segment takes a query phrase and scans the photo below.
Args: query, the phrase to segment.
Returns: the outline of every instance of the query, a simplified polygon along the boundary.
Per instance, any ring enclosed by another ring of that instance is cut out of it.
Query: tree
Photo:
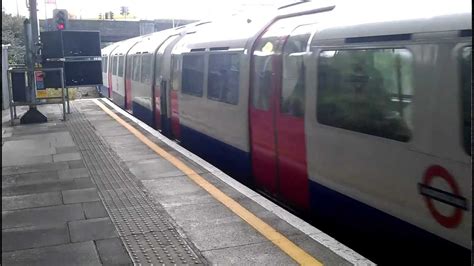
[[[25,39],[23,27],[23,23],[26,17],[19,16],[15,16],[5,13],[2,9],[2,44],[10,44],[8,52],[8,57],[9,64],[25,64]]]

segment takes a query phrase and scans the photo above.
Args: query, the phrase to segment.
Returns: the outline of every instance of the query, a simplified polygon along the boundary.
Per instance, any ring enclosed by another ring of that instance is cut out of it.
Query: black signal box
[[[59,58],[83,56],[90,57],[101,56],[100,41],[100,35],[99,31],[46,31],[40,33],[42,45],[43,43],[42,55],[43,59],[48,58]]]
[[[100,35],[98,31],[71,31],[64,30],[60,31],[53,31],[41,32],[42,52],[42,64],[44,68],[57,68],[59,67],[64,69],[64,81],[66,87],[89,86],[102,84],[101,56],[100,41]],[[59,72],[50,72],[45,75],[44,81],[47,88],[57,88],[61,87],[61,82]]]

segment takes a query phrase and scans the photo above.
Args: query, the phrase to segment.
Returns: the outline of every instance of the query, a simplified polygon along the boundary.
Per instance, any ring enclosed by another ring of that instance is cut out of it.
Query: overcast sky
[[[120,13],[120,6],[127,6],[131,14],[136,16],[140,19],[164,19],[168,18],[183,19],[203,19],[227,13],[232,13],[249,8],[279,6],[289,3],[295,2],[298,0],[37,0],[39,19],[52,16],[52,10],[56,8],[66,9],[78,18],[87,19],[97,19],[99,14],[110,11],[117,15]],[[18,14],[28,16],[28,10],[25,3],[29,0],[2,0],[2,6],[7,13]]]

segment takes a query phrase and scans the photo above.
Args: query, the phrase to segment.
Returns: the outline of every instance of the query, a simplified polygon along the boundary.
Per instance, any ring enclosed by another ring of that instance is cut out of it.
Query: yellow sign
[[[48,96],[48,94],[47,90],[37,90],[37,94],[36,92],[38,98],[47,98]]]

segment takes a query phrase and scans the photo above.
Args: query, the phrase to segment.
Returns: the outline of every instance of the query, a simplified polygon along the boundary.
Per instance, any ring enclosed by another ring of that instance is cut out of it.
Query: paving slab
[[[96,188],[87,188],[83,189],[67,190],[62,191],[63,199],[64,203],[67,204],[73,203],[88,202],[100,200]]]
[[[117,237],[119,236],[110,218],[106,217],[107,218],[100,218],[69,222],[69,226],[71,237],[71,242],[81,242],[91,240],[97,240]]]
[[[45,192],[47,193],[42,193],[22,195],[16,196],[2,197],[2,209],[5,211],[30,208],[58,205],[62,204],[62,198],[60,192]]]
[[[32,226],[50,225],[54,225],[59,223],[63,223],[70,221],[85,219],[82,208],[81,204],[69,204],[67,205],[62,205],[29,209],[22,210],[8,211],[2,211],[2,229],[9,228]]]
[[[53,163],[40,163],[32,165],[23,165],[19,166],[15,165],[8,167],[6,165],[2,165],[2,176],[5,175],[19,174],[28,173],[36,173],[48,171],[57,170],[68,169],[69,167],[68,163],[66,162],[57,162]],[[7,156],[2,156],[5,157]]]
[[[16,250],[56,245],[63,244],[70,242],[69,237],[69,233],[68,228],[66,223],[50,226],[36,226],[15,228],[2,230],[2,252]]]
[[[240,246],[204,251],[203,254],[209,261],[210,265],[283,265],[281,266],[299,265],[288,256],[280,251],[273,243],[267,241],[265,242]],[[241,255],[245,253],[245,257]]]
[[[50,155],[48,155],[26,156],[25,154],[18,154],[16,155],[6,156],[2,156],[2,167],[9,166],[17,166],[32,165],[49,163],[53,162],[53,157]]]
[[[88,241],[86,242],[74,243],[63,245],[54,246],[7,252],[2,252],[2,264],[5,265],[66,265],[70,266],[77,265],[91,265],[89,266],[98,265],[102,265],[99,258],[96,248],[93,241]]]
[[[112,238],[110,239],[96,240],[97,250],[98,248],[99,255],[103,264],[108,265],[132,265],[132,262],[120,238]]]
[[[58,172],[57,170],[50,170],[52,171],[37,172],[33,172],[13,175],[14,182],[11,182],[17,185],[32,184],[41,183],[47,181],[55,181],[59,179]],[[3,178],[5,176],[2,176],[2,180]]]
[[[70,180],[48,181],[43,182],[35,184],[19,185],[18,186],[12,185],[2,185],[2,196],[10,196],[30,194],[38,193],[51,192],[66,190],[80,189],[96,187],[91,181],[90,178],[77,178]]]
[[[58,173],[59,179],[63,179],[61,180],[68,179],[72,179],[76,178],[89,177],[89,172],[87,168],[74,168],[76,169],[71,169],[59,170]]]
[[[150,195],[166,208],[171,208],[177,206],[181,206],[193,204],[199,204],[215,202],[215,199],[186,176],[176,176],[178,177],[161,178],[149,180],[142,180],[143,184],[148,190]]]
[[[226,248],[265,242],[268,240],[242,220],[229,219],[229,220],[214,221],[201,226],[181,226],[194,244],[201,252],[218,249]]]
[[[66,153],[58,154],[54,154],[53,157],[54,162],[58,162],[67,161],[77,160],[81,159],[80,153],[78,152],[74,152],[70,153]]]
[[[130,170],[139,180],[159,178],[161,177],[178,176],[183,175],[183,173],[169,162],[162,158],[157,158],[155,159],[150,159],[132,163],[128,162],[126,163]],[[156,170],[159,169],[159,171]]]
[[[81,160],[73,160],[71,161],[67,161],[67,162],[69,169],[84,168],[85,166],[84,167],[84,162]]]
[[[57,147],[55,148],[56,152],[56,154],[69,153],[78,151],[78,148],[75,146],[65,146],[63,147]]]
[[[82,203],[82,207],[83,207],[86,219],[92,219],[97,218],[108,217],[108,214],[101,201],[95,201],[93,202],[88,202]]]

